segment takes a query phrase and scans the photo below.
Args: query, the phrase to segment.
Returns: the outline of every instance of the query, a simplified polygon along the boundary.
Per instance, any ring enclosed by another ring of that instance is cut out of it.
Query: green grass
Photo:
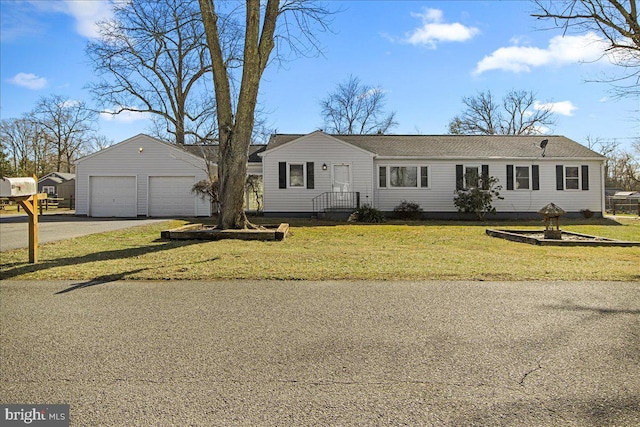
[[[486,228],[533,229],[541,227],[541,221],[521,222],[395,222],[379,225],[360,225],[329,223],[314,221],[290,221],[292,234],[282,242],[267,242],[226,240],[215,242],[189,241],[163,241],[159,239],[161,230],[177,227],[187,222],[174,220],[165,223],[88,236],[40,246],[38,265],[27,264],[28,254],[26,249],[3,252],[0,256],[0,275],[3,279],[144,280],[171,280],[192,279],[213,280],[230,279],[359,280],[374,279],[425,280],[434,279],[457,280],[607,280],[640,281],[640,247],[540,247],[488,237],[485,233]],[[632,219],[566,220],[560,226],[565,230],[624,240],[640,241],[640,220]]]

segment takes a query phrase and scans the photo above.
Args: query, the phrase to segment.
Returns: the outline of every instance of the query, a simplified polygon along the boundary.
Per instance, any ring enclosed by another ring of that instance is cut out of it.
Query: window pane
[[[379,187],[383,188],[387,186],[387,168],[385,167],[380,167],[379,170]]]
[[[428,167],[424,166],[422,166],[421,169],[421,187],[428,187]]]
[[[390,167],[390,185],[393,187],[417,187],[417,167]]]
[[[529,167],[516,167],[516,189],[529,189]]]
[[[579,167],[566,167],[566,171],[565,174],[567,178],[578,178],[578,173],[579,175],[578,168]]]
[[[290,187],[304,187],[304,165],[300,164],[291,164],[290,167]]]
[[[565,189],[579,189],[579,167],[565,167]]]
[[[478,187],[479,183],[479,171],[478,167],[466,167],[465,170],[465,183],[467,188],[473,188]]]

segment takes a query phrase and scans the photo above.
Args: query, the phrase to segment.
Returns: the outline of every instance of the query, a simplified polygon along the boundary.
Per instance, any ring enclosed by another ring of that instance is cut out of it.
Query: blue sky
[[[340,1],[342,12],[333,17],[332,32],[318,35],[324,51],[323,56],[298,59],[280,66],[274,64],[266,71],[261,87],[260,101],[270,127],[282,133],[306,133],[323,127],[318,102],[350,75],[358,76],[363,83],[380,88],[386,93],[387,109],[395,111],[398,124],[393,133],[446,134],[449,120],[462,110],[462,98],[488,89],[499,98],[511,89],[533,91],[540,105],[552,103],[558,122],[548,133],[564,135],[584,144],[587,137],[616,140],[626,145],[640,136],[639,99],[613,100],[606,83],[586,83],[603,75],[614,76],[622,72],[601,56],[601,45],[594,34],[569,34],[563,37],[560,29],[550,29],[530,16],[533,5],[528,1]],[[0,5],[1,24],[0,47],[0,115],[3,119],[17,117],[33,108],[40,97],[55,94],[93,104],[85,86],[95,78],[83,52],[87,41],[95,36],[93,21],[109,16],[109,3],[100,1],[21,1],[1,0]],[[138,114],[112,118],[102,117],[99,122],[101,133],[116,142],[147,130],[150,123]]]

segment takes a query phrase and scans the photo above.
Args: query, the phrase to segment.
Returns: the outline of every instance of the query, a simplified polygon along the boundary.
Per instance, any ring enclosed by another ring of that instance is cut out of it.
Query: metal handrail
[[[341,210],[358,209],[360,206],[360,192],[326,192],[317,196],[312,199],[313,207],[313,211],[317,213],[327,212],[329,210]]]

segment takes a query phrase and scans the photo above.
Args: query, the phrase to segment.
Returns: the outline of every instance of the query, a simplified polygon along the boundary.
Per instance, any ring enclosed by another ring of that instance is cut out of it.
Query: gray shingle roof
[[[175,147],[182,148],[188,152],[199,157],[202,157],[214,163],[218,162],[218,153],[219,145],[184,145]],[[252,144],[249,148],[249,163],[262,163],[262,158],[258,154],[266,150],[267,145],[261,144]]]
[[[603,158],[605,157],[564,136],[537,135],[533,136],[487,135],[331,135],[331,136],[381,157],[443,158],[522,158],[539,157],[543,153],[539,143],[544,139],[548,139],[545,155],[548,158]],[[266,150],[271,150],[306,135],[299,134],[277,134],[272,136]]]

